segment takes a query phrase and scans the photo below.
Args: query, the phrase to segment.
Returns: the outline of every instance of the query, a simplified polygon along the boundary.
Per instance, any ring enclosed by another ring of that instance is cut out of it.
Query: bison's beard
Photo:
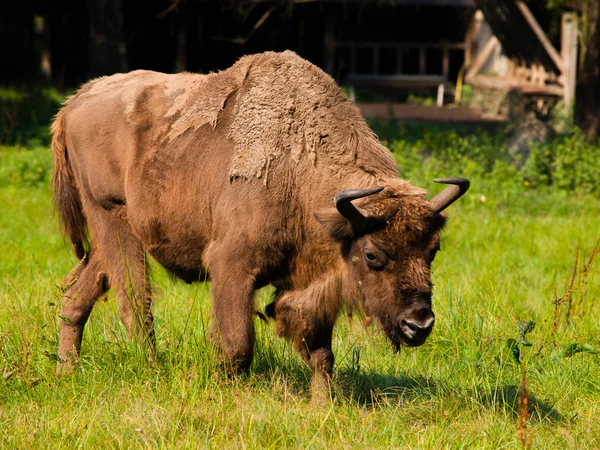
[[[405,345],[402,334],[399,327],[395,327],[391,321],[383,319],[380,319],[379,321],[386,336],[390,341],[396,352],[400,351],[401,346]]]

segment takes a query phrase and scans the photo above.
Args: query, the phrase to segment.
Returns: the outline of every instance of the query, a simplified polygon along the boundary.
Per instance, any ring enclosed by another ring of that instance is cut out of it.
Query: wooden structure
[[[465,42],[414,42],[337,40],[334,31],[335,17],[329,17],[326,23],[324,49],[324,69],[334,76],[336,56],[343,53],[349,61],[346,75],[343,80],[349,86],[350,96],[354,98],[354,86],[366,86],[391,87],[411,90],[425,88],[438,88],[437,105],[442,106],[445,87],[449,81],[450,52],[459,52],[464,60]],[[399,6],[440,6],[475,7],[475,0],[376,0],[378,4],[384,3]],[[352,2],[354,0],[324,0],[328,3]],[[387,71],[382,68],[382,59],[386,61]],[[361,58],[362,64],[356,63]],[[432,59],[436,62],[431,64]]]
[[[493,33],[479,51],[472,61],[467,61],[468,67],[464,81],[474,85],[515,91],[539,97],[562,97],[567,107],[572,105],[575,93],[577,61],[577,45],[578,21],[575,13],[563,13],[561,28],[561,52],[556,50],[525,3],[521,1],[509,0],[475,0]],[[482,69],[495,52],[497,58],[506,58],[506,63],[500,73],[482,73]],[[476,30],[472,35],[478,34]]]
[[[464,43],[400,43],[378,42],[356,42],[346,43],[342,42],[336,44],[336,49],[346,49],[350,55],[350,70],[345,82],[350,86],[350,96],[354,97],[353,86],[362,85],[374,85],[410,89],[438,87],[437,101],[438,107],[442,105],[445,86],[449,79],[449,55],[451,50],[458,50],[464,53]],[[380,55],[385,52],[392,59],[396,68],[396,73],[383,73],[380,69]],[[371,59],[370,70],[364,72],[358,71],[356,63],[357,55],[361,50],[369,55]],[[435,51],[441,56],[441,72],[427,72],[427,61]],[[402,62],[406,56],[413,54],[418,60],[418,73],[407,73]]]

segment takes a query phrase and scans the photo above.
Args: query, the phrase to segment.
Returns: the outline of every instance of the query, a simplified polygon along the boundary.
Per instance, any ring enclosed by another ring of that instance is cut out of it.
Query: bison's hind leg
[[[109,289],[108,275],[100,252],[96,250],[85,256],[72,270],[65,280],[65,286],[66,290],[62,302],[63,308],[61,318],[57,370],[58,374],[69,372],[72,368],[79,355],[84,327],[97,299]]]
[[[120,315],[129,337],[149,350],[151,359],[155,359],[155,346],[153,328],[153,317],[151,311],[151,294],[150,273],[142,243],[134,236],[130,226],[122,217],[126,216],[123,212],[108,211],[89,200],[86,203],[86,213],[92,237],[91,254],[74,268],[67,281],[68,287],[63,303],[63,321],[61,325],[60,335],[58,372],[63,372],[65,368],[70,367],[79,354],[84,326],[98,297],[110,287],[117,288]]]

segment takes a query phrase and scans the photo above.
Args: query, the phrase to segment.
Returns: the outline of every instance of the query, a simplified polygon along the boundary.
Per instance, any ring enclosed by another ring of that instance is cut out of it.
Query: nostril
[[[422,322],[418,322],[402,319],[400,324],[403,332],[407,337],[411,339],[420,334],[428,334],[431,330],[435,321],[434,317],[430,317],[430,318]]]
[[[421,327],[413,322],[409,322],[409,321],[403,319],[402,322],[403,325],[407,327],[411,330],[415,331],[415,332],[422,328],[423,327]]]
[[[408,321],[403,319],[401,322],[401,327],[404,333],[410,338],[412,338],[419,332],[420,328],[417,324]]]

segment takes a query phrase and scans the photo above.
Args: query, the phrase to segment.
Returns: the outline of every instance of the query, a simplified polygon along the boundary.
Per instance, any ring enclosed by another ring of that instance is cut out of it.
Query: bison
[[[150,276],[147,255],[186,282],[212,279],[213,311],[211,334],[228,374],[247,371],[253,358],[255,304],[253,291],[269,284],[275,287],[275,297],[265,313],[275,320],[277,333],[290,340],[314,372],[315,383],[328,382],[333,367],[332,330],[344,304],[376,319],[394,347],[423,345],[434,324],[430,266],[440,246],[440,232],[446,220],[442,211],[467,191],[470,182],[463,178],[435,180],[452,185],[428,201],[425,191],[399,178],[397,167],[389,151],[379,143],[356,107],[327,74],[290,51],[245,56],[227,70],[206,75],[138,71],[99,78],[87,83],[61,108],[53,125],[54,198],[64,231],[80,261],[66,278],[60,329],[58,373],[71,368],[79,355],[84,326],[97,299],[112,287],[118,291],[120,315],[130,337],[154,347]]]

